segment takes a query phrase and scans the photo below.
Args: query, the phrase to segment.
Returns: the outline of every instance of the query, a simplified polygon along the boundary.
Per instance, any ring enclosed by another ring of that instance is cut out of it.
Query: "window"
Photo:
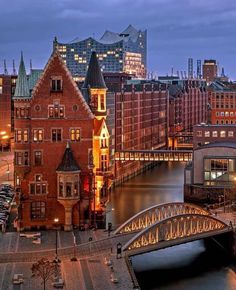
[[[228,131],[228,137],[234,137],[234,132],[232,131]]]
[[[218,137],[218,132],[217,131],[213,131],[212,133],[212,137]]]
[[[41,174],[37,174],[36,173],[34,182],[31,182],[30,185],[30,194],[35,195],[43,195],[47,194],[47,184],[46,182],[42,180],[42,176]]]
[[[57,142],[62,140],[62,129],[52,129],[52,142]]]
[[[33,141],[36,142],[42,142],[43,140],[43,129],[33,129]]]
[[[51,81],[51,91],[55,92],[62,91],[62,78],[60,77],[53,77]]]
[[[208,185],[217,185],[221,186],[225,184],[234,180],[235,172],[235,159],[231,158],[227,159],[228,158],[221,159],[213,158],[206,158],[204,161],[204,180],[207,186]]]
[[[15,114],[16,118],[27,118],[29,115],[29,108],[25,108],[23,107],[19,108],[19,107],[15,109]]]
[[[210,131],[205,131],[205,135],[204,133],[205,137],[210,137]]]
[[[16,151],[15,154],[15,165],[22,166],[28,166],[29,164],[29,155],[28,151]]]
[[[197,137],[202,137],[202,131],[197,131]]]
[[[63,106],[56,104],[54,105],[50,105],[48,108],[48,112],[49,118],[64,118],[64,106]]]
[[[28,131],[27,129],[23,130],[19,129],[21,130],[15,130],[15,141],[19,143],[20,142],[28,142]]]
[[[230,112],[230,117],[233,117],[234,116],[234,112]]]
[[[220,112],[220,114],[223,118],[225,114],[224,113],[224,112]]]
[[[226,137],[226,132],[224,131],[220,131],[220,137],[222,138]]]
[[[3,92],[3,80],[4,79],[0,78],[0,94],[4,93]]]
[[[101,155],[101,171],[107,171],[107,155]]]
[[[33,141],[36,142],[42,142],[43,140],[43,129],[33,129]]]
[[[42,165],[42,151],[35,151],[34,154],[34,162],[35,166],[39,166]]]
[[[80,136],[81,138],[80,133],[80,129],[71,129],[70,132],[70,137],[71,141],[80,141]]]
[[[66,182],[66,197],[71,197],[72,195],[72,183],[70,182]]]
[[[104,133],[101,139],[101,148],[107,148],[107,139]]]
[[[100,94],[100,108],[101,110],[105,110],[105,98],[103,93],[101,96]]]
[[[35,202],[32,202],[31,205],[31,219],[34,220],[41,219],[45,219],[46,217],[46,203],[44,202],[39,201]]]

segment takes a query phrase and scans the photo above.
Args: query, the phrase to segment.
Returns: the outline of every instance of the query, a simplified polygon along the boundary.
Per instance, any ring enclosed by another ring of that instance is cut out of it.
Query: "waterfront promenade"
[[[74,256],[73,235],[71,232],[58,232],[58,236],[59,246],[58,253],[61,260],[61,271],[62,277],[65,282],[64,289],[73,290],[73,289],[92,290],[108,290],[116,289],[125,290],[133,289],[133,284],[124,258],[116,259],[116,246],[118,242],[125,243],[130,237],[130,235],[111,237],[103,230],[91,231],[88,230],[83,232],[75,231],[76,240],[79,245],[76,248],[76,252],[77,261],[73,262],[69,259]],[[19,289],[23,290],[25,289],[40,290],[42,287],[39,280],[31,277],[31,264],[41,257],[46,257],[51,260],[55,257],[55,232],[51,231],[46,231],[42,233],[42,243],[38,245],[33,244],[31,239],[24,237],[20,237],[19,233],[11,232],[1,234],[0,239],[0,289]],[[13,275],[19,273],[24,274],[24,283],[20,286],[11,284]],[[105,258],[112,261],[112,267],[105,265]],[[117,278],[118,284],[111,281],[111,274]],[[47,289],[54,289],[49,281]],[[93,240],[88,242],[89,237]]]

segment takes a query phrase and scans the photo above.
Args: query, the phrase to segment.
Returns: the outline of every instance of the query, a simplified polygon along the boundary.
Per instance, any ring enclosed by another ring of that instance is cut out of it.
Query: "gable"
[[[32,103],[40,103],[48,101],[52,99],[60,99],[64,102],[71,103],[72,107],[75,100],[80,109],[80,113],[83,118],[89,118],[93,120],[94,116],[83,96],[72,77],[70,72],[64,63],[59,53],[55,50],[52,54],[47,63],[42,74],[37,83],[33,89],[32,94]],[[62,82],[62,91],[57,93],[56,91],[52,93],[51,84],[53,78],[61,78]]]

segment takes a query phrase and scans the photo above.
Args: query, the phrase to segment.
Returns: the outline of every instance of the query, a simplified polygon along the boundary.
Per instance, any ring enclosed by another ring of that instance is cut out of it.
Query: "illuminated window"
[[[4,93],[3,92],[3,80],[4,79],[0,78],[0,94]]]
[[[43,140],[43,129],[33,129],[33,141],[36,142],[42,142]]]
[[[70,130],[70,135],[71,141],[80,141],[80,136],[81,138],[80,133],[80,129],[77,129],[75,128]]]
[[[107,139],[104,133],[101,139],[101,148],[107,148]]]
[[[226,138],[226,132],[224,131],[220,131],[220,137],[224,138],[225,136]]]
[[[218,132],[217,131],[213,131],[212,133],[212,137],[218,137]]]
[[[56,104],[54,105],[50,105],[48,108],[48,112],[49,118],[64,118],[64,106],[63,106]]]
[[[228,131],[228,137],[234,137],[234,132],[232,131]]]
[[[101,110],[105,110],[105,98],[103,94],[101,95],[100,96],[100,108]]]
[[[205,137],[210,137],[210,131],[205,131],[205,135],[204,133]]]
[[[107,159],[107,155],[101,155],[101,171],[107,171],[107,163],[108,163]]]

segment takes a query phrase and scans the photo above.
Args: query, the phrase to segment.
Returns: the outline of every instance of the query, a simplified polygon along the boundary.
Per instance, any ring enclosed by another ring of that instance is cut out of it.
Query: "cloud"
[[[94,34],[98,39],[106,29],[119,32],[130,24],[141,29],[148,29],[148,62],[149,70],[156,70],[165,73],[173,66],[177,69],[185,67],[189,56],[201,58],[215,57],[226,66],[226,70],[236,77],[234,70],[235,64],[234,48],[236,47],[236,40],[234,39],[236,23],[236,0],[230,0],[111,0],[42,0],[38,1],[26,0],[15,1],[11,0],[2,0],[0,14],[0,73],[1,71],[1,63],[4,58],[10,61],[14,58],[18,60],[21,48],[25,51],[25,58],[31,58],[37,67],[43,67],[52,50],[52,38],[57,35],[59,41],[66,42],[78,37],[82,39]]]
[[[60,18],[67,19],[78,19],[85,18],[83,19],[94,18],[92,19],[96,18],[101,17],[101,14],[96,12],[92,12],[84,11],[77,9],[76,10],[70,9],[66,9],[64,10],[58,14],[59,19]]]

